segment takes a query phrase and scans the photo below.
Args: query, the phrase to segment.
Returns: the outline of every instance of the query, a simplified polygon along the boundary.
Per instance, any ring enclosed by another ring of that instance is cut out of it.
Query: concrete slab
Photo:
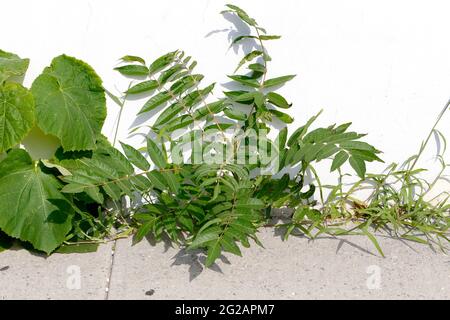
[[[31,252],[19,247],[15,247],[0,253],[0,299],[104,299],[106,286],[110,271],[112,243],[99,246],[97,252],[87,253],[77,253],[65,254],[55,253],[48,257],[35,252]]]
[[[255,245],[250,249],[244,249],[243,258],[227,254],[212,269],[204,270],[200,262],[205,259],[201,252],[185,252],[172,248],[166,244],[151,245],[148,241],[144,241],[135,246],[131,246],[131,239],[119,240],[117,244],[109,294],[109,299],[369,299],[450,299],[450,257],[420,244],[385,238],[379,240],[387,257],[383,258],[378,255],[372,244],[366,237],[354,236],[336,239],[327,237],[313,241],[292,237],[286,243],[282,241],[272,228],[266,228],[260,234],[260,239],[267,248],[263,249]]]

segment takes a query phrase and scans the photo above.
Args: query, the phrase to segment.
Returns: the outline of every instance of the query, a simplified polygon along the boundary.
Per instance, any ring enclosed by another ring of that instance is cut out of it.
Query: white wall
[[[281,34],[284,38],[267,44],[273,60],[270,66],[273,76],[294,73],[299,75],[282,90],[294,103],[293,112],[298,125],[322,108],[326,109],[319,123],[326,125],[331,123],[353,121],[355,130],[369,133],[368,140],[384,151],[383,158],[388,162],[400,162],[416,151],[443,106],[450,96],[450,18],[450,3],[445,0],[398,0],[394,1],[343,0],[286,0],[282,1],[234,0],[272,34]],[[228,36],[235,26],[219,14],[227,0],[177,0],[165,1],[133,0],[47,0],[33,1],[16,0],[2,2],[0,25],[0,48],[31,58],[31,65],[24,84],[29,85],[54,56],[64,53],[75,56],[90,63],[104,80],[105,86],[115,92],[126,88],[126,81],[116,72],[112,71],[118,58],[126,54],[140,55],[150,60],[170,50],[181,48],[199,60],[199,71],[206,73],[208,81],[227,82],[225,75],[232,72],[242,53],[228,50]],[[120,140],[126,140],[128,130],[141,103],[129,104],[120,130]],[[104,133],[111,136],[118,109],[111,102]],[[436,166],[432,160],[436,150],[434,143],[424,158],[427,165]],[[450,138],[450,117],[448,113],[440,127]],[[373,165],[368,169],[377,170],[383,166]]]

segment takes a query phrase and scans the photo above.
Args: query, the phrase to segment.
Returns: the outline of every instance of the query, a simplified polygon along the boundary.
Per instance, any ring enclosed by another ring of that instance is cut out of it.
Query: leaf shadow
[[[233,40],[239,36],[251,35],[252,31],[250,27],[234,14],[228,13],[223,14],[224,19],[232,23],[232,27],[229,29],[227,37],[231,45]],[[231,49],[233,50],[235,54],[239,53],[240,48],[244,54],[248,54],[250,52],[254,50],[260,50],[261,48],[259,43],[251,38],[243,39],[237,43],[232,45]]]
[[[128,75],[122,74],[122,76],[130,80],[139,81],[144,81],[148,78],[147,77],[146,75]]]
[[[160,242],[162,242],[164,246],[164,253],[168,252],[169,249],[173,249],[174,248],[174,244],[173,243],[168,237],[164,235],[162,236],[160,241],[158,241],[152,234],[148,234],[144,237],[151,246],[155,246]],[[133,239],[133,245],[136,244]]]
[[[303,233],[295,230],[289,235],[299,238],[303,239],[307,239],[308,243],[311,243],[315,241],[326,240],[330,240],[330,239],[338,241],[335,254],[337,255],[343,246],[345,244],[349,245],[365,253],[369,254],[373,256],[378,256],[374,252],[370,251],[351,241],[347,239],[343,239],[342,237],[338,237],[330,235],[320,236],[313,239],[308,237]],[[278,227],[280,228],[275,228],[274,232],[274,236],[278,236],[282,241],[284,238],[286,227]]]
[[[435,142],[436,150],[436,154],[437,156],[441,154],[442,152],[442,142],[444,142],[444,150],[445,148],[445,141],[441,141],[442,139],[442,138],[437,131],[433,131],[433,134]]]
[[[41,258],[45,260],[50,257],[47,254],[34,248],[31,244],[31,243],[17,239],[16,238],[14,242],[12,245],[8,250],[12,251],[16,251],[25,250],[30,254],[36,257]]]
[[[62,224],[66,222],[69,216],[69,213],[73,212],[73,210],[71,206],[66,200],[62,199],[48,199],[46,200],[52,204],[52,205],[56,207],[48,216],[46,220],[46,222],[48,222],[58,224]]]
[[[204,267],[206,259],[204,250],[199,249],[193,250],[187,250],[186,248],[182,248],[172,259],[174,260],[171,266],[188,265],[189,267],[189,280],[190,282],[197,278],[206,268]],[[211,266],[207,269],[223,274],[223,272],[217,262]],[[231,263],[223,254],[219,258],[221,262],[229,265]]]
[[[138,114],[134,119],[132,123],[129,127],[129,130],[133,129],[142,125],[148,122],[149,121],[157,114],[162,110],[165,109],[168,104],[169,103],[165,103],[148,112],[145,112],[141,114]]]

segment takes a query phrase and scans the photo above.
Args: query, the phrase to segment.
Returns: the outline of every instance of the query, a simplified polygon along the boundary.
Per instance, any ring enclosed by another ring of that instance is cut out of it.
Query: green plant
[[[398,237],[430,245],[435,244],[444,252],[449,241],[448,235],[450,227],[450,205],[449,201],[450,195],[448,191],[443,191],[430,199],[426,199],[439,180],[444,179],[444,172],[450,165],[446,164],[444,157],[446,149],[446,138],[437,128],[444,115],[449,110],[450,100],[442,110],[427,137],[421,145],[418,153],[410,157],[400,166],[395,163],[388,166],[383,174],[368,174],[366,180],[362,180],[354,184],[342,197],[345,202],[350,204],[354,217],[365,220],[361,225],[365,227],[371,225],[375,230],[382,229]],[[440,139],[444,147],[437,158],[442,168],[432,182],[429,182],[419,175],[426,169],[416,169],[417,163],[434,133]],[[358,191],[364,188],[368,183],[371,187],[372,191],[368,198],[362,201],[355,196]]]
[[[258,244],[257,230],[271,222],[273,208],[292,208],[294,212],[287,223],[278,226],[286,229],[286,237],[299,231],[312,238],[322,234],[365,234],[383,254],[370,228],[407,228],[400,236],[407,239],[425,242],[413,232],[422,231],[428,239],[446,239],[449,222],[449,207],[444,202],[434,205],[424,200],[426,183],[418,175],[421,171],[414,168],[431,136],[427,139],[418,155],[410,160],[408,169],[399,171],[392,165],[388,174],[366,174],[366,162],[381,161],[378,150],[361,139],[366,135],[349,131],[350,123],[313,129],[320,112],[290,134],[287,127],[294,119],[285,111],[292,106],[276,89],[293,79],[295,75],[269,76],[270,57],[264,43],[281,38],[277,35],[271,35],[243,10],[232,4],[222,13],[236,15],[251,28],[252,34],[239,36],[231,42],[233,46],[242,41],[255,41],[258,48],[243,56],[230,80],[240,89],[225,92],[218,99],[215,84],[202,85],[204,75],[195,72],[196,62],[179,49],[165,54],[148,65],[143,58],[130,55],[121,58],[122,65],[115,69],[123,75],[143,78],[137,83],[131,83],[121,98],[103,88],[101,81],[88,64],[64,55],[55,58],[28,90],[11,78],[24,75],[29,61],[0,50],[0,152],[7,152],[0,162],[0,230],[10,236],[29,242],[37,249],[50,253],[62,245],[81,243],[91,244],[127,236],[134,232],[134,241],[138,242],[148,235],[158,240],[166,238],[190,249],[203,248],[207,250],[206,266],[212,265],[223,251],[241,255],[241,246],[248,247],[251,239]],[[145,146],[135,147],[121,142],[122,152],[115,148],[118,127],[127,99],[140,96],[147,97],[138,115],[160,111],[156,119],[130,131],[147,130]],[[28,153],[17,146],[34,126],[58,138],[62,145],[50,159],[32,159]],[[105,92],[121,108],[112,146],[100,133],[106,114]],[[330,171],[338,173],[339,183],[334,186],[323,186],[314,165],[321,161],[330,161]],[[347,163],[361,179],[348,190],[344,190],[342,173]],[[358,200],[355,194],[367,181],[377,184],[372,195],[367,201]],[[274,123],[281,123],[285,126],[271,139]],[[387,181],[394,177],[402,186],[397,190]],[[345,228],[347,221],[360,221],[355,228]],[[425,187],[419,196],[414,192],[419,185]],[[235,74],[245,67],[245,74]]]
[[[203,247],[208,250],[206,265],[210,265],[225,251],[240,255],[239,243],[244,246],[249,246],[249,238],[259,242],[256,236],[257,228],[267,223],[272,208],[287,206],[291,207],[310,208],[318,202],[312,199],[316,190],[316,184],[305,185],[305,176],[308,170],[314,170],[313,164],[330,158],[332,172],[338,169],[348,161],[360,177],[365,177],[366,161],[380,161],[377,155],[379,151],[370,145],[359,140],[365,135],[347,131],[351,123],[309,131],[318,115],[314,116],[288,138],[287,126],[282,129],[274,141],[267,137],[272,121],[291,123],[293,118],[281,110],[290,108],[291,104],[274,90],[292,79],[295,75],[288,75],[268,78],[269,55],[264,45],[265,41],[279,39],[280,36],[270,35],[241,9],[230,4],[224,13],[236,14],[253,29],[254,34],[240,36],[233,40],[232,45],[250,38],[258,41],[260,47],[244,56],[235,71],[247,66],[248,74],[228,76],[243,89],[224,92],[225,96],[217,99],[212,98],[214,83],[201,87],[203,75],[195,73],[196,62],[179,50],[168,53],[158,58],[147,67],[143,58],[128,56],[122,59],[125,64],[115,69],[126,76],[146,75],[146,79],[130,87],[125,95],[148,94],[147,100],[141,109],[140,114],[155,110],[162,111],[153,123],[144,127],[150,130],[146,149],[157,169],[150,169],[150,163],[132,146],[122,145],[129,160],[142,171],[127,180],[133,183],[133,178],[141,177],[130,190],[137,190],[147,200],[132,216],[140,224],[134,240],[139,241],[149,233],[158,239],[164,236],[189,248]],[[280,174],[280,170],[300,166],[294,177]],[[188,161],[176,161],[186,157],[178,154],[187,145]],[[320,211],[311,209],[306,215],[321,215]]]
[[[89,65],[74,58],[63,55],[56,58],[33,83],[31,91],[13,80],[25,74],[29,61],[13,54],[0,51],[0,153],[5,153],[0,165],[0,229],[11,237],[30,242],[34,248],[50,253],[67,240],[80,240],[104,237],[110,231],[103,225],[106,220],[101,212],[105,209],[103,195],[92,190],[82,194],[67,194],[62,190],[64,185],[63,176],[71,176],[71,170],[81,168],[90,161],[101,161],[103,166],[117,172],[124,172],[113,166],[115,162],[119,162],[120,153],[112,147],[100,133],[106,114],[106,102],[101,80]],[[59,139],[62,144],[52,159],[32,159],[28,152],[18,147],[21,142],[34,126],[39,127],[44,133],[53,135]],[[131,164],[127,169],[133,171]]]

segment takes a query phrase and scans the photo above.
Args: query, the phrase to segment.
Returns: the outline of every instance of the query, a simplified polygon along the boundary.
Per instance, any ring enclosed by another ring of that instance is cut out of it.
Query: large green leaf
[[[62,55],[53,59],[51,64],[34,82],[31,89],[36,101],[37,122],[39,127],[47,134],[52,134],[59,138],[65,151],[84,150],[92,150],[101,131],[103,123],[106,117],[106,105],[105,94],[101,80],[92,68],[84,62],[65,55]]]
[[[71,227],[72,208],[70,204],[60,191],[61,184],[55,177],[42,171],[39,165],[34,163],[26,151],[19,149],[15,149],[8,153],[7,158],[0,163],[0,229],[11,236],[31,243],[36,249],[44,251],[48,254],[55,250],[64,240]]]
[[[9,78],[15,76],[23,76],[28,68],[29,63],[29,59],[22,59],[15,54],[7,52],[0,50],[0,84]]]
[[[17,144],[26,136],[33,126],[35,122],[35,113],[34,100],[30,92],[25,88],[19,84],[13,83],[6,83],[0,86],[0,153],[8,149]]]

